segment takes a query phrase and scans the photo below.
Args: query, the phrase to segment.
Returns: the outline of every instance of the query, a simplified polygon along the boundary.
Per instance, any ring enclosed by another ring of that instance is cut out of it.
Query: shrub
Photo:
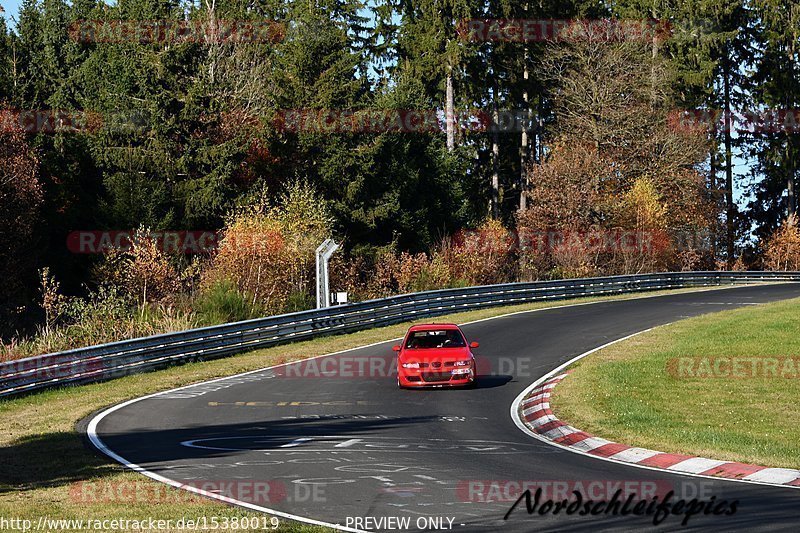
[[[796,215],[792,214],[771,235],[766,241],[764,248],[764,264],[767,270],[772,270],[793,271],[800,270],[800,228],[798,228],[798,220]]]
[[[360,301],[372,298],[372,294],[369,285],[373,278],[374,268],[374,257],[370,257],[370,253],[363,250],[353,250],[349,254],[341,253],[334,254],[329,262],[330,285],[331,290],[348,291],[348,298],[352,301]],[[316,289],[314,289],[314,300],[316,295]]]
[[[156,240],[150,237],[147,230],[140,228],[135,234],[131,248],[124,261],[124,286],[127,293],[136,298],[141,305],[162,300],[169,296],[173,295],[179,286],[177,273],[170,263],[166,254],[160,249]]]
[[[434,260],[446,265],[448,273],[448,280],[459,280],[470,285],[477,285],[501,283],[515,280],[517,276],[516,261],[516,249],[517,245],[515,237],[498,220],[487,220],[474,231],[461,232],[453,238],[443,240],[438,249],[434,254]]]
[[[367,285],[367,292],[371,298],[378,298],[388,296],[392,294],[397,294],[400,289],[397,279],[397,274],[399,271],[399,260],[393,249],[385,249],[379,253],[374,264],[374,272]]]
[[[289,313],[313,309],[316,307],[316,291],[313,296],[307,292],[302,291],[292,293],[288,296],[284,310],[285,313]]]
[[[197,313],[199,322],[209,325],[240,321],[261,316],[264,312],[251,298],[240,292],[233,281],[223,278],[210,283],[199,295],[194,302],[194,308]]]
[[[206,287],[225,279],[233,281],[240,293],[249,295],[253,304],[269,314],[281,313],[286,307],[291,294],[298,293],[311,293],[314,281],[315,248],[329,235],[330,220],[323,202],[309,185],[295,181],[281,197],[277,206],[270,207],[262,197],[236,210],[229,216],[216,254],[202,276],[202,285]]]
[[[156,303],[174,296],[180,287],[180,276],[167,255],[161,249],[156,239],[151,236],[149,229],[141,227],[135,232],[129,250],[111,249],[94,271],[94,276],[99,285],[116,287],[144,307],[147,303]]]
[[[551,253],[554,267],[548,275],[555,279],[588,277],[599,273],[598,259],[599,252],[591,243],[602,242],[602,234],[597,235],[598,231],[594,229],[586,233],[575,231],[566,233],[566,237],[552,248]]]
[[[397,270],[394,274],[396,279],[399,292],[402,293],[415,292],[416,288],[415,286],[423,275],[429,264],[429,260],[426,254],[422,253],[414,254],[410,254],[406,252],[402,252],[399,257]]]

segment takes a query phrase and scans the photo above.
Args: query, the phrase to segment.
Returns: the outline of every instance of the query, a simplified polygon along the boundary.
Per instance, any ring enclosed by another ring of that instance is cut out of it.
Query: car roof
[[[435,330],[457,330],[459,329],[457,325],[453,323],[430,323],[428,324],[422,324],[411,326],[409,329],[410,332],[418,331]]]

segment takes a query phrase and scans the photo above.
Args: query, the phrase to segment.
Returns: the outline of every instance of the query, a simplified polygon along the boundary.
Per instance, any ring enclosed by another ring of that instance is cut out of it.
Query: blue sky
[[[1,0],[0,5],[5,12],[1,14],[9,21],[11,16],[16,16],[17,11],[18,12],[20,0]]]

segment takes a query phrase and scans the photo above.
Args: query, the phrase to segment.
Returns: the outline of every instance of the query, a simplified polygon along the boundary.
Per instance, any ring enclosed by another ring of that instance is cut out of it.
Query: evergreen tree
[[[787,3],[774,0],[752,0],[755,35],[759,55],[752,78],[753,98],[757,113],[766,119],[762,125],[756,125],[751,140],[752,146],[749,154],[753,160],[752,173],[754,180],[751,191],[752,200],[748,205],[748,213],[756,227],[755,234],[762,239],[771,234],[783,218],[797,211],[797,176],[800,163],[800,128],[797,124],[798,119],[795,113],[800,102],[800,40],[800,5],[794,2]]]
[[[9,33],[4,18],[0,16],[0,102],[8,103],[12,97],[14,77],[13,48],[14,48],[13,35]]]

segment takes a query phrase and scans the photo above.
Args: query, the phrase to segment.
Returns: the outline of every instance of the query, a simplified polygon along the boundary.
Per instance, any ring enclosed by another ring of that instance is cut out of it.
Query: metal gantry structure
[[[340,246],[329,238],[324,241],[316,250],[316,295],[317,309],[330,307],[330,297],[329,274],[328,266],[330,258],[334,252],[338,250]]]

